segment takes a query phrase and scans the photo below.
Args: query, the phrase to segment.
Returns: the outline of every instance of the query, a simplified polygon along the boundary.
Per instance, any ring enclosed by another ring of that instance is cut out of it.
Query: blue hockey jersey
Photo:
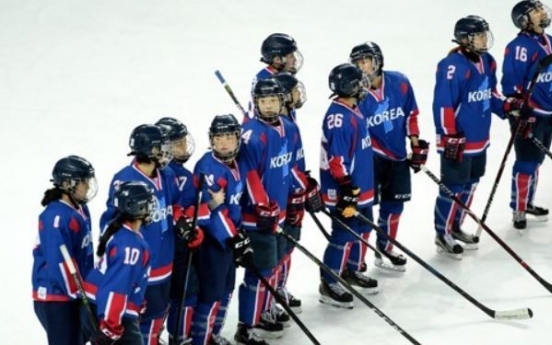
[[[105,253],[99,260],[95,267],[86,277],[84,285],[87,297],[96,304],[97,308],[96,314],[101,323],[107,325],[108,329],[113,331],[120,330],[123,317],[137,319],[143,306],[145,293],[150,269],[150,256],[149,247],[141,234],[134,231],[126,224],[109,239],[106,245]]]
[[[86,205],[82,205],[77,209],[62,200],[50,202],[39,216],[38,229],[38,235],[33,252],[34,261],[32,275],[33,299],[37,301],[67,301],[78,298],[77,293],[77,287],[65,263],[60,250],[60,245],[65,244],[72,259],[81,276],[86,276],[93,267],[93,250],[91,238],[91,225],[89,211]]]
[[[142,233],[150,248],[151,256],[151,273],[149,279],[149,284],[158,284],[168,279],[171,276],[174,252],[175,240],[173,228],[173,206],[177,203],[179,196],[179,192],[174,172],[170,169],[157,169],[155,178],[147,177],[137,166],[133,161],[130,165],[125,167],[114,175],[110,186],[108,199],[106,203],[108,209],[101,215],[100,224],[101,229],[105,229],[108,222],[113,219],[116,212],[116,208],[113,204],[113,196],[116,189],[119,184],[124,181],[142,181],[149,185],[155,192],[159,207],[154,213],[153,221],[146,226],[142,227]]]
[[[502,72],[501,86],[504,94],[510,96],[518,94],[526,96],[527,90],[536,70],[539,61],[548,55],[552,54],[551,36],[546,34],[541,34],[522,32],[506,46]],[[534,109],[534,114],[538,116],[548,116],[552,115],[552,67],[549,68],[541,73],[537,80],[529,102]]]
[[[306,165],[304,151],[300,130],[296,120],[296,111],[292,110],[288,116],[282,116],[284,120],[289,122],[295,128],[296,134],[297,148],[296,152],[294,156],[298,169],[301,173],[306,171]]]
[[[197,163],[194,169],[194,177],[198,180],[203,175],[203,190],[201,204],[198,221],[199,226],[210,236],[216,240],[224,248],[228,248],[228,240],[236,235],[241,225],[242,221],[240,202],[244,187],[244,183],[242,180],[243,173],[235,160],[231,165],[222,162],[215,157],[212,152],[207,152]],[[208,191],[218,192],[221,189],[225,191],[225,201],[215,209],[211,210],[206,206],[212,198]]]
[[[376,90],[370,90],[366,98],[361,101],[359,105],[360,110],[367,119],[374,153],[392,160],[405,160],[407,156],[406,141],[406,136],[419,136],[419,131],[417,117],[419,112],[413,90],[408,78],[399,72],[385,71],[382,75],[380,88]]]
[[[241,201],[243,216],[243,225],[246,230],[256,230],[256,213],[253,205],[262,204],[267,205],[272,200],[280,206],[280,224],[285,220],[288,195],[298,188],[306,189],[306,181],[295,163],[295,155],[298,146],[296,129],[289,120],[283,119],[280,115],[280,123],[276,127],[255,118],[245,123],[242,127],[242,143],[238,158],[239,163],[243,168],[246,191]]]
[[[333,100],[325,115],[322,128],[320,175],[321,192],[326,205],[331,208],[336,206],[339,190],[337,181],[347,176],[351,178],[352,184],[361,190],[358,203],[358,208],[369,207],[373,202],[374,194],[373,153],[370,135],[368,129],[368,120],[360,111],[358,107],[352,108],[338,100]]]
[[[470,61],[461,51],[455,50],[439,62],[437,69],[433,103],[433,114],[437,137],[436,144],[438,152],[443,152],[444,146],[442,135],[464,134],[466,140],[464,155],[472,155],[484,152],[489,145],[489,134],[491,122],[491,112],[504,118],[503,103],[503,98],[496,90],[497,81],[496,76],[496,63],[493,57],[487,53],[481,55],[477,63]]]

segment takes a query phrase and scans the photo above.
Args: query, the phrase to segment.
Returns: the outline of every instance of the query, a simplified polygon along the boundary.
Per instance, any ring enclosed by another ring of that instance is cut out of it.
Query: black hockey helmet
[[[259,118],[264,121],[269,123],[273,123],[277,121],[282,109],[282,107],[284,104],[284,91],[278,80],[271,76],[270,78],[259,80],[256,83],[253,89],[253,98],[256,111]],[[259,100],[262,98],[269,97],[270,96],[274,96],[278,97],[279,101],[279,107],[278,109],[266,114],[261,113],[259,105]]]
[[[168,135],[168,139],[171,141],[178,140],[185,137],[188,133],[187,127],[179,120],[175,118],[171,117],[163,117],[156,122],[155,125],[164,125],[169,128]]]
[[[382,69],[384,65],[384,57],[381,48],[374,42],[368,41],[353,47],[351,52],[349,56],[351,62],[354,63],[361,59],[368,58],[372,58],[374,69],[377,76],[381,75]]]
[[[241,126],[236,118],[233,114],[226,114],[222,115],[216,115],[213,119],[210,126],[209,131],[209,138],[211,147],[213,151],[214,156],[220,160],[224,162],[229,162],[233,160],[238,154],[241,142]],[[235,135],[237,139],[237,145],[234,151],[228,152],[219,152],[215,150],[213,140],[215,136],[224,134],[228,134]]]
[[[473,15],[469,15],[458,20],[455,25],[454,30],[454,35],[455,39],[453,41],[461,46],[465,47],[478,54],[486,53],[493,45],[493,37],[488,22],[480,16]],[[478,48],[474,46],[473,39],[475,34],[485,34],[487,37],[487,42],[485,48]],[[467,40],[467,42],[463,41]]]
[[[550,9],[540,1],[536,0],[524,0],[517,3],[513,8],[511,13],[511,17],[513,22],[515,26],[521,30],[527,30],[531,29],[532,25],[529,15],[532,10],[540,9],[546,12],[546,18],[542,19],[540,23],[538,24],[540,28],[545,29],[550,25],[551,21],[551,16]]]
[[[128,155],[134,155],[140,160],[150,160],[158,164],[162,167],[168,163],[169,157],[172,157],[171,151],[168,138],[168,129],[163,130],[159,125],[144,124],[135,128],[130,135],[129,144],[131,151]]]
[[[81,157],[74,155],[70,155],[57,161],[53,169],[51,180],[56,187],[67,193],[78,203],[85,203],[91,200],[96,194],[98,189],[95,174],[95,170],[89,161]],[[74,193],[77,186],[82,182],[86,182],[89,186],[85,197],[76,197]]]
[[[286,55],[294,53],[296,59],[295,64],[290,72],[297,73],[303,65],[303,58],[298,48],[296,41],[290,35],[282,33],[273,33],[264,40],[261,47],[261,61],[278,68],[279,70],[283,70],[286,61],[283,61],[281,66],[274,66],[273,61],[275,57],[279,57],[283,59]]]
[[[303,83],[296,78],[292,73],[286,72],[279,72],[271,77],[275,79],[280,83],[284,93],[284,102],[287,108],[300,109],[307,99],[306,91]],[[294,105],[293,92],[294,88],[296,88],[298,94],[297,96],[298,98]]]
[[[184,123],[177,119],[172,117],[164,117],[156,122],[156,125],[160,126],[165,129],[168,138],[172,145],[173,157],[176,161],[184,163],[192,156],[195,150],[195,140],[191,134]],[[186,144],[178,142],[184,138]]]
[[[363,99],[365,96],[370,84],[368,79],[364,73],[356,66],[350,63],[343,63],[333,68],[329,76],[329,87],[332,92],[331,98],[336,95],[339,97],[353,97],[359,100]]]
[[[157,208],[157,201],[153,189],[145,183],[141,181],[125,181],[119,185],[114,194],[114,205],[120,214],[129,219],[141,219],[147,222],[151,221],[152,214]]]

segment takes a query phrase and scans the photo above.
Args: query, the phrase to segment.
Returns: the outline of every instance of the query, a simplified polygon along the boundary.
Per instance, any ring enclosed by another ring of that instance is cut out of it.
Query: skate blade
[[[466,250],[479,250],[478,243],[463,243],[461,244],[465,251]]]
[[[440,246],[436,246],[436,250],[438,254],[443,254],[453,259],[458,260],[462,260],[462,256],[461,252],[460,254],[449,253],[451,252],[446,251],[441,247]]]
[[[329,305],[334,307],[346,309],[353,309],[354,304],[352,303],[354,302],[339,302],[334,300],[327,296],[320,296],[319,298],[319,302],[323,304]]]
[[[526,215],[528,221],[542,222],[546,222],[548,221],[548,217],[547,215],[543,215],[539,216],[540,215],[535,215],[527,213]]]
[[[290,307],[291,310],[296,314],[301,314],[302,312],[302,308],[300,307]]]
[[[400,266],[396,266],[391,263],[386,262],[380,259],[376,259],[374,263],[374,265],[380,269],[385,271],[392,272],[405,273],[406,269],[404,265]]]
[[[254,331],[255,335],[256,335],[261,338],[266,339],[279,339],[283,337],[283,331],[267,331],[259,328],[255,328]]]
[[[362,287],[358,286],[355,285],[355,287],[358,291],[359,292],[364,295],[375,295],[379,293],[380,291],[379,287],[371,288]]]

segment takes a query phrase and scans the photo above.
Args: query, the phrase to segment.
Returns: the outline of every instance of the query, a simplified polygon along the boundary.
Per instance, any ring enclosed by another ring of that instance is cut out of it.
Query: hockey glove
[[[252,267],[253,263],[253,250],[250,245],[250,239],[245,232],[239,231],[237,235],[229,239],[230,244],[233,250],[234,261],[237,266],[241,266],[245,268]]]
[[[505,113],[511,116],[518,116],[520,115],[520,111],[525,105],[525,101],[522,99],[515,97],[509,97],[504,101],[503,105],[503,109]]]
[[[348,218],[353,217],[356,211],[356,208],[360,194],[360,188],[352,185],[352,182],[349,176],[347,176],[339,182],[339,193],[338,200],[336,206],[337,209],[341,214],[344,218]]]
[[[197,225],[193,229],[193,217],[182,215],[177,221],[174,227],[175,232],[180,238],[186,242],[186,246],[191,250],[197,249],[201,244],[203,240],[204,236],[203,232]],[[186,210],[186,214],[190,212],[193,214],[194,207],[190,208]]]
[[[89,342],[93,345],[109,345],[114,344],[120,337],[124,330],[122,326],[116,327],[118,328],[116,332],[111,331],[109,326],[102,320],[100,322],[99,329],[95,331],[92,335]]]
[[[258,230],[268,232],[276,232],[279,218],[280,210],[278,204],[273,201],[270,201],[269,205],[257,204],[255,208],[257,215],[257,221],[256,225]]]
[[[429,144],[427,141],[419,139],[416,147],[411,143],[412,154],[409,160],[410,167],[414,170],[415,173],[419,173],[421,165],[425,165],[427,160],[429,149]]]
[[[304,215],[305,207],[305,193],[294,193],[289,196],[287,204],[286,213],[286,217],[285,221],[289,224],[295,226],[301,226]]]
[[[305,197],[305,208],[308,212],[312,212],[314,213],[322,211],[324,209],[324,205],[322,199],[320,191],[320,187],[318,183],[313,177],[307,176],[308,184]]]
[[[465,147],[466,138],[462,135],[456,134],[458,135],[443,135],[442,139],[444,143],[444,155],[445,159],[449,160],[453,160],[457,162],[462,162],[463,154]]]

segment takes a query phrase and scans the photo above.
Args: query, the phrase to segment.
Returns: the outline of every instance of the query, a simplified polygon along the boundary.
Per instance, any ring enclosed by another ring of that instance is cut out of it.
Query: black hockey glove
[[[301,226],[304,215],[305,207],[305,193],[294,193],[289,196],[286,209],[286,217],[285,221],[289,224],[295,226]]]
[[[515,97],[509,97],[504,101],[503,105],[503,109],[505,113],[511,116],[518,116],[520,115],[520,111],[525,105],[525,101],[523,98]]]
[[[233,250],[234,261],[237,266],[241,266],[245,268],[252,267],[253,263],[253,250],[250,245],[250,239],[244,231],[238,231],[238,234],[232,238],[228,239]]]
[[[193,218],[184,215],[179,218],[174,226],[175,233],[179,237],[186,242],[187,249],[193,250],[197,249],[201,244],[203,240],[204,236],[203,231],[196,225],[194,230],[193,223]]]
[[[454,135],[445,135],[441,137],[444,143],[444,155],[445,159],[449,160],[453,160],[457,162],[461,162],[462,160],[465,147],[466,138],[460,134]]]
[[[345,218],[349,218],[355,216],[356,208],[360,194],[360,188],[352,185],[351,177],[347,176],[340,181],[339,182],[339,194],[337,203],[336,208],[341,214]]]
[[[308,185],[305,196],[305,208],[308,212],[312,212],[314,213],[322,211],[324,209],[324,205],[320,191],[320,187],[318,183],[313,177],[307,176]]]
[[[419,172],[421,165],[425,165],[427,160],[429,149],[429,144],[427,141],[419,139],[417,147],[411,143],[412,154],[409,160],[410,167],[414,170],[415,173]]]
[[[89,342],[93,345],[110,345],[115,344],[116,340],[113,339],[109,337],[100,330],[97,330],[91,337]]]
[[[277,203],[273,201],[270,201],[269,205],[256,205],[255,208],[257,215],[257,220],[256,225],[258,230],[266,232],[276,232],[280,213],[280,209]]]

